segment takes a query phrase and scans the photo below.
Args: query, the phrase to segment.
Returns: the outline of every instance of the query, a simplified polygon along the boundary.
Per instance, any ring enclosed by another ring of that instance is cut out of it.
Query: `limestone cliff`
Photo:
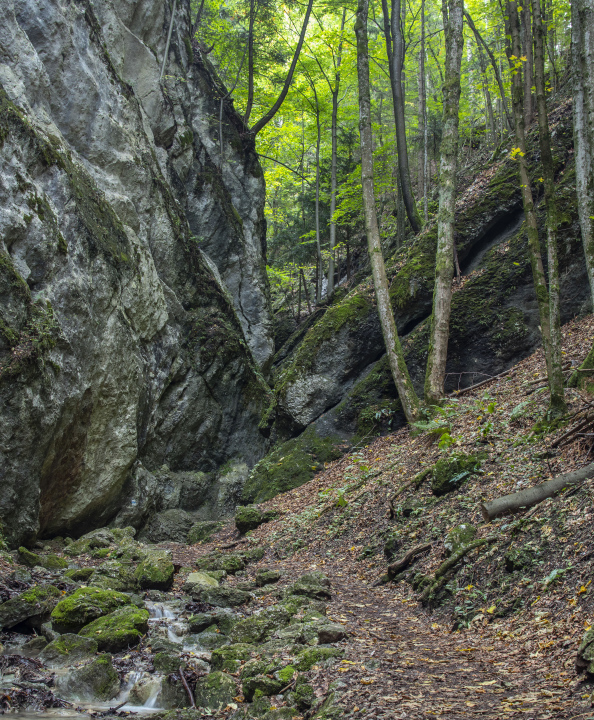
[[[212,516],[233,505],[247,471],[263,454],[267,445],[257,426],[270,397],[264,378],[273,350],[265,266],[264,180],[242,121],[228,102],[224,109],[224,151],[221,158],[216,118],[223,89],[207,61],[190,42],[189,4],[178,3],[164,81],[158,81],[170,22],[169,5],[159,0],[64,0],[6,0],[0,4],[0,404],[0,516],[12,543],[56,533],[78,533],[109,522],[142,524],[149,514],[184,496],[190,510],[209,502]]]

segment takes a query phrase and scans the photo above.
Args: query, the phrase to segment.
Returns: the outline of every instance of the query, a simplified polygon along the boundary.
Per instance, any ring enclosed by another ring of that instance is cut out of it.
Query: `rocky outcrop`
[[[263,177],[252,146],[230,102],[223,110],[224,150],[221,154],[212,118],[218,111],[221,86],[211,67],[189,41],[189,9],[178,7],[164,82],[158,80],[170,18],[168,5],[154,0],[52,3],[47,0],[9,0],[0,5],[0,313],[0,515],[11,543],[29,542],[39,534],[80,533],[121,516],[120,525],[143,523],[150,514],[172,503],[155,473],[208,473],[216,484],[224,462],[247,471],[264,454],[267,442],[257,428],[270,396],[263,378],[273,350],[264,257]],[[174,479],[180,494],[188,482]],[[147,500],[142,493],[142,483],[152,489]]]

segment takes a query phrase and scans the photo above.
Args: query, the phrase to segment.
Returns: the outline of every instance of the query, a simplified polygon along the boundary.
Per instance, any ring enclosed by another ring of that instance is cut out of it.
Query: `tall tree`
[[[413,194],[410,176],[404,107],[404,96],[402,84],[402,78],[404,55],[404,43],[401,22],[401,0],[392,0],[391,17],[386,0],[382,0],[382,5],[384,16],[384,31],[390,71],[390,77],[394,111],[400,184],[402,192],[407,215],[414,232],[418,232],[423,227]]]
[[[425,400],[431,404],[438,402],[443,396],[448,341],[454,267],[454,231],[459,129],[459,105],[461,89],[461,62],[463,46],[463,0],[444,0],[443,5],[446,51],[445,62],[445,81],[443,91],[443,124],[439,180],[439,204],[437,238],[436,269],[429,347],[425,384]]]
[[[369,255],[379,316],[386,350],[391,370],[407,420],[412,422],[418,419],[420,412],[420,404],[407,369],[396,327],[390,301],[389,290],[382,251],[375,202],[371,117],[368,38],[367,27],[369,0],[359,0],[355,28],[357,47],[357,69],[359,93],[359,122],[361,162],[362,196]]]
[[[533,20],[534,48],[534,71],[541,157],[543,169],[544,190],[546,213],[548,283],[549,291],[551,374],[549,381],[551,395],[550,402],[551,413],[556,416],[564,415],[567,409],[564,397],[563,377],[562,372],[559,269],[557,247],[557,234],[558,218],[555,194],[555,170],[551,147],[551,139],[548,118],[546,98],[545,69],[545,40],[543,23],[541,13],[540,0],[531,0]]]

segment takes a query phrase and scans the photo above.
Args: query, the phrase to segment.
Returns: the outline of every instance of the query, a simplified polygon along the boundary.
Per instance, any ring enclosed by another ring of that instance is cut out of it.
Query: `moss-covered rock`
[[[594,676],[594,626],[587,630],[579,647],[576,660],[576,670],[580,673],[585,671],[589,676]]]
[[[453,554],[473,540],[473,539],[476,534],[476,528],[468,523],[462,523],[448,532],[444,541],[444,547],[447,557]]]
[[[239,571],[244,569],[246,564],[244,560],[240,554],[231,553],[227,554],[219,553],[215,552],[198,559],[195,564],[199,569],[209,571],[224,571],[230,574],[234,574]]]
[[[75,582],[87,582],[92,575],[94,571],[94,567],[90,567],[86,568],[72,569],[65,571],[64,576],[70,579]]]
[[[431,486],[432,493],[436,496],[442,496],[457,489],[474,473],[479,469],[484,456],[478,455],[467,455],[460,453],[450,458],[445,458],[437,461],[433,468]]]
[[[139,590],[139,585],[132,563],[115,560],[109,560],[96,567],[89,580],[90,585],[120,592],[133,592]]]
[[[144,560],[139,564],[134,573],[135,578],[141,590],[146,590],[150,589],[165,590],[170,589],[173,583],[174,573],[174,567],[170,553],[164,550],[155,549],[148,552]]]
[[[78,635],[69,633],[65,633],[48,644],[39,655],[39,659],[45,664],[51,667],[60,667],[77,663],[93,655],[97,652],[98,648],[97,642],[91,638],[82,637]]]
[[[186,635],[184,638],[184,644],[187,646],[194,646],[199,648],[203,651],[210,651],[214,649],[219,648],[229,643],[229,639],[224,633],[220,632],[216,626],[212,626],[197,634]]]
[[[80,636],[94,639],[97,643],[100,651],[117,652],[136,645],[148,630],[148,621],[149,615],[148,611],[132,606],[121,607],[109,614],[98,618],[82,628],[79,632]]]
[[[280,579],[282,575],[281,571],[275,570],[259,570],[256,572],[255,581],[257,586],[262,587],[266,585],[271,584],[277,583]]]
[[[202,572],[194,572],[189,574],[183,586],[183,590],[194,598],[199,599],[204,590],[215,589],[219,587],[218,581],[209,574]]]
[[[287,702],[295,706],[303,713],[311,708],[315,700],[315,693],[313,687],[306,682],[299,683],[299,678],[294,692],[287,696]]]
[[[327,600],[331,599],[330,582],[328,578],[321,572],[312,572],[303,575],[294,583],[287,588],[286,592],[290,595],[304,596],[316,600]]]
[[[275,677],[270,677],[267,675],[260,674],[242,681],[242,691],[245,698],[249,702],[259,697],[276,695],[284,686],[283,681]]]
[[[223,608],[237,607],[248,603],[252,598],[251,594],[245,591],[229,587],[219,587],[202,590],[200,595],[200,599],[207,604]]]
[[[235,524],[238,531],[243,534],[260,526],[264,521],[261,511],[257,507],[251,506],[242,506],[237,509],[235,516]]]
[[[342,657],[343,652],[336,648],[319,646],[317,647],[309,647],[299,652],[295,660],[294,665],[297,670],[304,672],[311,669],[314,665],[322,663],[334,658]]]
[[[25,622],[30,627],[38,628],[47,620],[61,597],[61,593],[59,589],[51,585],[45,586],[35,586],[0,605],[0,627],[8,629]]]
[[[51,614],[52,628],[58,633],[76,633],[91,622],[112,612],[116,609],[130,604],[130,599],[127,595],[117,592],[91,586],[81,588],[62,600],[56,605]]]
[[[36,566],[39,566],[49,570],[60,570],[68,567],[68,562],[62,558],[54,554],[39,555],[30,551],[23,547],[18,548],[18,562],[28,567],[32,568]]]
[[[215,521],[200,521],[193,524],[190,529],[187,536],[187,544],[193,545],[197,543],[206,542],[217,532],[223,527],[223,523]]]
[[[167,674],[178,672],[180,667],[184,668],[186,664],[179,655],[171,652],[158,652],[153,657],[153,665],[156,672]]]
[[[325,463],[341,457],[342,453],[339,447],[342,441],[336,436],[320,438],[312,425],[298,437],[279,445],[255,466],[244,486],[241,500],[246,503],[255,502],[263,502],[308,482],[314,477],[315,473],[323,469]]]
[[[85,701],[97,701],[106,702],[116,697],[120,691],[120,682],[119,677],[112,664],[111,655],[104,654],[85,666],[71,670],[66,675],[58,676],[56,683],[56,688],[60,696]]]
[[[226,673],[219,671],[215,671],[210,673],[205,677],[198,679],[195,690],[195,700],[198,707],[204,708],[210,710],[218,710],[228,705],[233,699],[236,694],[236,687],[234,679]]]
[[[211,667],[215,670],[226,671],[230,673],[235,673],[241,665],[241,663],[247,661],[256,650],[254,646],[243,643],[237,643],[216,649],[211,653]]]
[[[506,552],[504,559],[505,567],[508,572],[513,572],[519,570],[523,570],[531,566],[534,561],[534,555],[528,548],[512,548]]]
[[[262,642],[271,636],[274,631],[287,625],[291,616],[287,609],[280,605],[276,605],[265,609],[238,622],[231,631],[230,638],[233,643],[246,643],[250,644]]]
[[[77,540],[71,543],[65,548],[64,553],[72,557],[90,553],[91,550],[101,548],[108,548],[114,546],[117,541],[114,532],[106,528],[102,528],[90,532],[82,536]]]
[[[200,614],[194,615],[188,618],[188,628],[190,633],[200,633],[208,628],[213,626],[216,624],[213,616],[207,613],[202,613]]]
[[[46,638],[40,635],[36,635],[23,644],[20,649],[20,654],[26,657],[37,657],[43,649],[47,646],[48,642]]]

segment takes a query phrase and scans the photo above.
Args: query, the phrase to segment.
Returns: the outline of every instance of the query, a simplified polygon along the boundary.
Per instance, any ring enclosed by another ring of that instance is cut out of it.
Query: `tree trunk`
[[[173,0],[173,6],[171,12],[170,24],[169,26],[164,55],[161,68],[159,81],[161,82],[163,78],[165,71],[168,59],[169,50],[173,27],[177,0]]]
[[[303,288],[305,296],[308,309],[308,312],[311,316],[312,310],[309,295],[303,270],[303,268],[300,268],[301,278],[302,278]]]
[[[313,81],[311,84],[315,99],[316,119],[317,136],[316,143],[316,174],[315,207],[315,222],[316,244],[317,261],[316,272],[316,304],[320,303],[321,297],[323,270],[323,266],[321,249],[320,228],[319,208],[320,200],[320,156],[321,134],[320,113],[318,97]]]
[[[594,305],[594,31],[594,0],[572,0],[571,5],[572,37],[572,66],[574,135],[577,197],[581,231],[592,300]]]
[[[244,116],[244,121],[247,126],[253,105],[254,93],[254,66],[253,33],[255,17],[255,0],[250,0],[250,11],[248,37],[248,95],[246,108]]]
[[[523,106],[524,94],[524,86],[522,78],[522,72],[520,26],[516,0],[508,0],[506,20],[506,36],[511,38],[511,46],[508,39],[506,50],[512,72],[512,104],[514,116],[516,141],[517,146],[513,151],[519,166],[523,205],[526,221],[529,255],[532,268],[533,279],[539,311],[542,338],[548,377],[552,377],[550,358],[550,314],[548,293],[540,249],[538,227],[526,157],[525,128],[525,119]]]
[[[480,508],[484,519],[487,523],[500,516],[521,511],[537,504],[555,495],[565,487],[575,485],[586,479],[594,477],[594,463],[575,471],[561,475],[553,479],[536,486],[511,494],[501,497],[489,502],[481,503]]]
[[[439,204],[437,238],[436,271],[429,348],[425,384],[425,401],[432,404],[437,403],[443,396],[451,308],[454,248],[454,229],[459,128],[459,104],[461,89],[461,62],[463,46],[463,0],[448,0],[447,24],[445,28],[446,46],[444,95],[443,102],[443,125],[439,182]]]
[[[532,121],[534,113],[533,110],[533,96],[532,92],[533,82],[533,60],[532,37],[530,9],[530,5],[527,1],[521,8],[521,27],[522,55],[527,59],[523,64],[524,94],[524,108],[525,126],[529,125]]]
[[[340,39],[337,56],[335,78],[335,82],[332,92],[332,112],[331,129],[332,143],[331,176],[330,219],[329,234],[330,254],[328,274],[328,285],[327,296],[329,300],[334,292],[334,257],[336,242],[336,224],[334,220],[334,214],[336,210],[337,180],[337,128],[338,106],[338,98],[340,83],[340,69],[342,57],[342,40],[346,18],[346,8],[344,8],[341,23]],[[340,275],[338,279],[340,282]]]
[[[406,366],[396,328],[390,301],[389,291],[382,252],[376,211],[374,190],[369,67],[367,30],[368,0],[359,0],[355,28],[357,47],[357,68],[359,92],[359,121],[362,179],[362,195],[369,254],[378,309],[387,355],[402,406],[408,421],[412,422],[419,418],[420,405]]]
[[[532,6],[534,37],[534,61],[536,96],[539,128],[539,136],[543,174],[546,211],[548,272],[551,348],[551,374],[549,378],[550,396],[550,410],[553,416],[563,416],[567,410],[564,395],[561,348],[560,305],[560,296],[557,237],[558,218],[555,195],[554,164],[551,148],[551,139],[549,127],[546,101],[544,43],[545,39],[540,6],[540,0],[531,0]]]
[[[428,150],[427,101],[425,67],[425,0],[421,1],[421,42],[420,59],[421,95],[420,99],[421,105],[422,131],[422,146],[423,150],[422,161],[422,180],[421,191],[423,195],[423,213],[425,225],[428,221],[428,188],[427,184],[428,164]]]
[[[409,166],[404,109],[404,100],[402,84],[402,75],[404,51],[400,17],[401,13],[401,0],[392,0],[392,16],[390,25],[390,13],[388,9],[387,0],[382,0],[382,5],[384,16],[384,31],[389,64],[391,86],[393,101],[398,160],[399,176],[403,194],[406,212],[414,232],[418,232],[422,226],[421,221],[412,191]]]

